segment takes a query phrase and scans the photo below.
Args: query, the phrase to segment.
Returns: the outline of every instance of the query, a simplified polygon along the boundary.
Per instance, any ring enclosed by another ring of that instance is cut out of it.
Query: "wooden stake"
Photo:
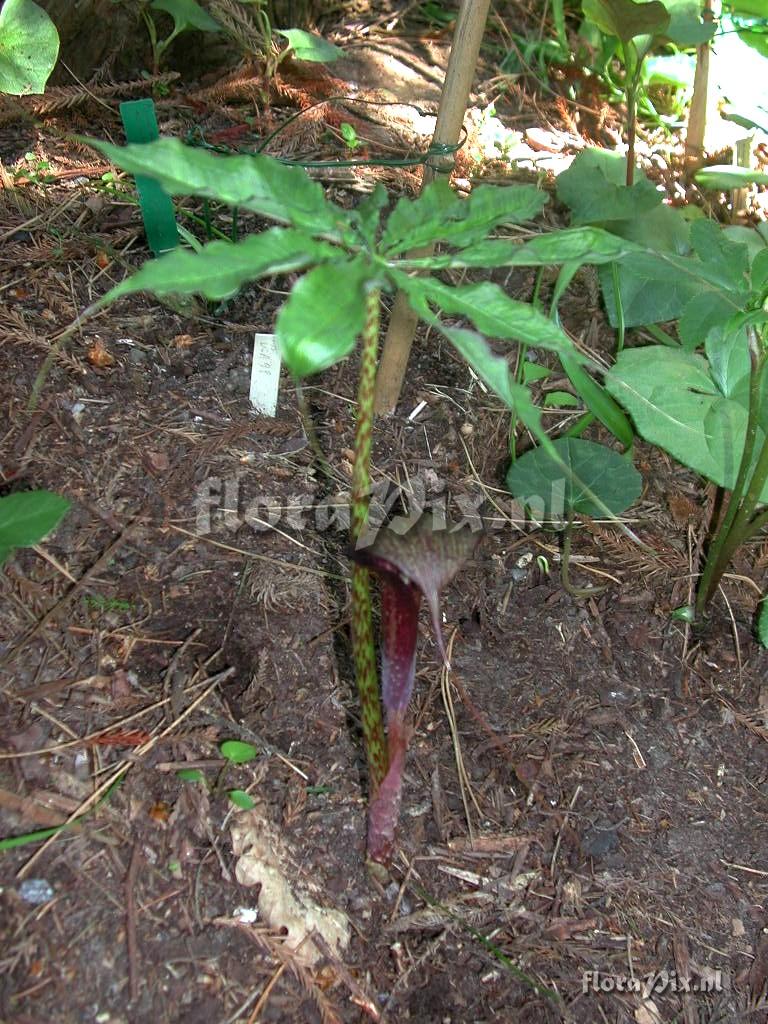
[[[710,65],[711,45],[709,40],[697,47],[697,55],[693,93],[689,114],[685,146],[685,158],[686,168],[692,170],[701,166],[704,154],[706,129],[708,117],[717,112],[714,104],[713,87],[710,81]],[[720,0],[704,0],[704,19],[709,21],[719,17]]]
[[[455,146],[459,140],[491,0],[461,0],[433,138],[433,145]],[[399,399],[417,323],[418,317],[402,293],[397,293],[377,375],[375,410],[377,414],[393,414]],[[433,156],[424,167],[422,187],[432,181],[438,173],[451,173],[454,165],[454,155]],[[409,253],[410,257],[430,255],[434,245]]]

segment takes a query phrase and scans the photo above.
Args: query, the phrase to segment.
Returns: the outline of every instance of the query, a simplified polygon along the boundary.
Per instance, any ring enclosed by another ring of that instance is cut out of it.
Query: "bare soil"
[[[558,538],[520,522],[505,490],[509,417],[438,338],[420,331],[399,413],[376,424],[374,481],[409,502],[444,500],[453,517],[483,515],[483,541],[444,601],[452,670],[444,670],[424,622],[398,851],[387,880],[371,876],[364,861],[367,784],[349,651],[346,525],[356,368],[354,357],[304,387],[311,419],[335,476],[320,474],[293,385],[285,378],[275,419],[254,415],[247,398],[252,334],[270,331],[291,279],[261,283],[216,309],[199,302],[177,311],[144,296],[127,298],[87,323],[57,352],[35,411],[27,409],[35,379],[58,336],[85,306],[147,257],[138,210],[124,194],[98,189],[99,162],[60,136],[83,128],[94,109],[74,108],[31,125],[11,121],[0,128],[0,153],[8,172],[31,150],[52,164],[54,181],[17,183],[0,192],[0,397],[5,413],[0,448],[1,493],[49,487],[73,502],[61,527],[37,549],[16,551],[0,574],[0,838],[28,835],[76,818],[74,826],[0,852],[0,1019],[18,1024],[373,1021],[687,1024],[768,1020],[767,810],[768,798],[768,655],[753,640],[753,614],[768,558],[764,542],[741,553],[700,634],[669,615],[688,600],[712,495],[694,477],[640,445],[637,461],[646,486],[630,524],[650,550],[640,549],[610,524],[584,523],[574,539],[573,577],[595,593],[576,600],[560,584]],[[245,886],[231,832],[245,823],[279,847],[280,874],[306,902],[347,916],[350,942],[290,948],[291,928],[265,909],[266,885]],[[608,350],[612,338],[586,273],[563,311],[568,331]],[[224,127],[242,94],[197,111],[209,130]],[[219,756],[226,739],[251,741],[258,755],[239,767]],[[163,128],[176,132],[187,116],[180,92],[162,112]],[[356,179],[327,183],[335,200],[354,205],[362,191]],[[533,280],[524,272],[502,281],[515,297],[530,298]],[[255,808],[240,812],[227,797],[232,788],[249,791]],[[199,769],[203,782],[179,777],[184,767]]]

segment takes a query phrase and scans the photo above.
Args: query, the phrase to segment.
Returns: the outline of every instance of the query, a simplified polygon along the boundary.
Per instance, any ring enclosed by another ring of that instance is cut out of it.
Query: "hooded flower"
[[[436,640],[442,656],[446,658],[440,619],[440,593],[455,575],[474,548],[477,538],[467,527],[458,530],[436,529],[432,514],[426,514],[406,533],[401,535],[390,529],[380,529],[372,546],[352,553],[353,560],[377,573],[381,580],[381,672],[382,698],[386,715],[389,762],[388,772],[378,790],[372,797],[369,811],[368,852],[373,860],[384,862],[391,856],[401,797],[402,779],[408,736],[405,718],[414,683],[419,608],[423,596],[428,606]]]

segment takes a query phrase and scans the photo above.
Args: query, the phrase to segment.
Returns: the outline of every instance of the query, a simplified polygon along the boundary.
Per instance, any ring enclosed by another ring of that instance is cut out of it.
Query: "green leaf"
[[[754,290],[763,290],[768,284],[768,248],[764,248],[754,256],[751,269],[752,286]]]
[[[485,239],[488,233],[501,224],[517,223],[534,218],[546,203],[546,194],[532,186],[477,186],[467,200],[456,195],[443,178],[429,184],[417,199],[401,198],[388,219],[381,246],[384,255],[389,256],[441,240],[455,246],[465,246]]]
[[[751,371],[751,361],[749,351],[749,341],[745,327],[729,325],[715,325],[710,329],[706,337],[705,350],[709,361],[710,373],[719,390],[727,397],[740,397],[745,404],[748,402],[748,388]]]
[[[547,367],[538,364],[526,359],[522,365],[522,382],[526,384],[545,379],[549,377],[552,371]]]
[[[757,620],[757,629],[759,642],[764,648],[768,648],[768,601],[764,597],[760,603],[760,607]]]
[[[459,216],[461,200],[442,177],[427,185],[416,199],[401,196],[388,218],[381,242],[381,251],[387,256],[443,239],[446,222]]]
[[[662,203],[664,197],[639,170],[633,185],[625,185],[626,159],[620,154],[589,148],[578,155],[569,168],[557,177],[557,197],[572,210],[574,224],[602,223],[636,218],[645,214]]]
[[[693,623],[695,620],[695,605],[683,605],[675,609],[670,613],[670,617],[672,620]]]
[[[59,37],[56,27],[46,12],[32,0],[5,0],[0,13],[0,92],[15,95],[42,94],[58,57],[59,47]]]
[[[664,205],[660,205],[638,216],[624,220],[603,222],[604,228],[639,246],[652,250],[668,252],[680,255],[690,254],[690,224],[683,210]]]
[[[430,318],[433,323],[457,350],[482,379],[538,438],[547,437],[542,427],[540,412],[534,404],[527,388],[517,383],[512,379],[506,359],[495,354],[482,336],[473,331],[447,326],[436,318]]]
[[[48,534],[56,528],[71,505],[68,500],[52,492],[42,490],[38,491],[16,493],[0,498],[0,549],[9,549],[37,544]]]
[[[298,280],[278,315],[275,328],[275,336],[288,369],[297,378],[320,372],[348,355],[354,348],[357,336],[361,333],[365,319],[365,294],[372,277],[372,270],[364,259],[324,264],[310,271]]]
[[[684,309],[678,323],[678,333],[684,349],[691,352],[703,345],[710,330],[715,326],[727,323],[734,313],[733,305],[722,293],[711,291],[694,295]]]
[[[580,365],[568,355],[560,355],[561,365],[587,408],[621,443],[628,450],[634,442],[634,431],[624,412],[603,387]]]
[[[753,183],[764,185],[768,184],[768,173],[751,170],[730,165],[714,165],[700,169],[694,176],[696,183],[706,190],[727,191],[746,187]]]
[[[749,262],[749,253],[747,245],[731,241],[718,224],[710,220],[698,220],[691,225],[690,234],[691,243],[699,259],[712,271],[716,273],[723,286],[737,292],[746,293],[748,286]]]
[[[765,248],[768,241],[768,223],[762,222],[755,228],[749,228],[739,225],[727,225],[722,228],[723,233],[729,240],[746,245],[751,263],[758,254]]]
[[[310,265],[338,258],[339,250],[328,244],[314,239],[306,232],[282,228],[273,228],[256,235],[251,235],[236,243],[220,240],[209,243],[197,252],[181,248],[146,263],[133,275],[111,289],[99,302],[100,307],[126,294],[144,290],[158,295],[177,294],[201,294],[212,300],[223,299],[235,294],[244,283],[266,276],[300,270]]]
[[[513,300],[496,284],[488,281],[453,287],[429,277],[410,277],[397,273],[397,280],[416,309],[421,313],[431,304],[448,313],[457,314],[468,318],[481,333],[494,338],[515,340],[536,347],[543,347],[564,354],[571,354],[576,362],[583,360],[569,337],[551,320],[529,304]]]
[[[233,764],[242,764],[250,761],[257,757],[258,753],[257,748],[251,744],[243,741],[235,740],[226,740],[220,744],[219,749],[222,756]]]
[[[397,267],[434,270],[469,267],[488,268],[511,266],[546,266],[572,262],[598,264],[615,261],[632,252],[638,251],[638,246],[600,228],[580,227],[540,234],[523,244],[508,239],[493,239],[474,244],[458,252],[398,261]]]
[[[330,63],[337,60],[344,55],[344,50],[332,44],[320,36],[300,29],[275,29],[274,32],[286,38],[295,59],[311,62]]]
[[[542,425],[541,411],[533,402],[528,388],[516,382],[512,379],[506,359],[495,354],[482,336],[473,331],[448,326],[430,312],[426,303],[417,298],[417,308],[423,307],[423,317],[445,336],[481,378],[507,405],[531,433],[556,464],[562,461],[558,452]],[[610,515],[610,511],[596,494],[594,500],[601,514]],[[574,479],[574,486],[584,487],[583,482]],[[563,469],[567,472],[567,468],[563,463]]]
[[[541,448],[537,448],[522,455],[513,463],[506,477],[507,487],[516,498],[533,509],[537,519],[561,521],[575,513],[593,517],[603,514],[602,508],[593,500],[595,496],[615,515],[619,515],[637,500],[642,490],[642,478],[628,458],[600,444],[577,438],[561,438],[552,442],[564,466],[553,459],[550,453]]]
[[[242,208],[307,231],[314,236],[320,235],[337,240],[348,230],[351,214],[326,200],[322,186],[309,178],[303,168],[287,166],[268,156],[222,156],[206,150],[184,145],[179,140],[163,138],[147,144],[133,144],[121,147],[97,140],[83,139],[87,144],[103,153],[114,163],[130,173],[155,178],[169,195],[194,195]]]
[[[195,29],[210,32],[221,32],[221,26],[194,0],[152,0],[151,5],[153,9],[163,11],[171,15],[174,21],[174,35],[189,29]]]
[[[746,18],[768,18],[768,3],[764,0],[733,0],[729,5],[732,11],[736,16]]]
[[[204,781],[204,773],[199,769],[181,769],[176,772],[178,778],[183,781],[195,783]]]
[[[738,38],[744,43],[755,50],[760,56],[764,58],[768,57],[768,35],[758,27],[754,30],[749,28],[738,28]],[[763,108],[762,114],[757,122],[753,121],[751,126],[758,127],[764,130],[765,124],[765,113]],[[738,118],[731,115],[731,119],[741,123]],[[760,110],[759,105],[753,108],[753,110]]]
[[[702,356],[663,346],[649,346],[620,353],[613,368],[606,374],[606,388],[630,413],[640,434],[649,442],[659,446],[679,461],[720,486],[731,489],[735,482],[744,444],[747,419],[746,396],[743,387],[737,398],[725,396],[712,377],[708,362]],[[762,424],[757,431],[756,451],[760,451],[766,439]],[[768,484],[759,499],[768,504]]]
[[[706,291],[716,289],[717,274],[712,274],[707,267],[698,260],[661,253],[641,252],[624,257],[619,266],[619,284],[626,327],[667,322],[680,317],[691,302]],[[613,278],[610,268],[601,267],[598,272],[611,324],[616,327],[617,321]],[[734,313],[740,307],[726,292],[722,292],[723,300],[732,304]]]
[[[546,266],[566,263],[589,264],[597,265],[614,262],[638,250],[636,245],[605,230],[595,227],[576,227],[539,235],[523,245],[517,247],[517,252],[510,265]]]
[[[714,35],[717,27],[713,18],[706,22],[702,20],[701,13],[703,5],[697,0],[664,0],[664,5],[670,16],[669,25],[664,31],[655,34],[680,47],[692,47],[700,45],[711,39]]]
[[[580,400],[569,392],[561,391],[553,391],[547,393],[544,397],[543,406],[546,408],[576,408],[581,406]]]
[[[606,34],[616,36],[625,44],[638,36],[646,35],[657,36],[665,33],[670,25],[670,17],[664,4],[656,0],[638,3],[631,0],[583,0],[582,7],[585,17],[594,23]]]
[[[252,796],[245,791],[238,789],[233,789],[228,791],[228,796],[231,802],[236,806],[245,810],[251,810],[257,805]]]
[[[389,201],[389,197],[386,188],[378,182],[373,191],[364,197],[355,210],[352,216],[353,224],[359,231],[364,241],[371,247],[375,244],[381,217],[381,213]]]

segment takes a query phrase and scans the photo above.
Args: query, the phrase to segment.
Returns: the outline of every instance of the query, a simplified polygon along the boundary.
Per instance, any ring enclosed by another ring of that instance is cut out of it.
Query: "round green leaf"
[[[178,778],[183,781],[190,782],[201,782],[204,778],[203,772],[199,769],[182,769],[176,772]]]
[[[252,760],[257,756],[258,752],[256,747],[249,743],[237,740],[228,740],[221,743],[219,748],[221,755],[232,763],[237,764],[242,764]]]
[[[228,791],[228,795],[231,802],[241,809],[248,810],[253,809],[255,802],[253,798],[245,791],[237,789]]]
[[[16,95],[42,94],[58,57],[59,39],[57,29],[47,13],[32,0],[5,0],[0,15],[0,92]]]
[[[622,513],[639,497],[642,486],[642,477],[626,457],[602,445],[579,438],[560,438],[554,442],[554,447],[563,464],[559,464],[544,448],[536,448],[517,459],[508,472],[506,482],[510,492],[532,511],[536,518],[541,520],[560,521],[576,513],[597,517],[604,513],[584,491],[588,490],[615,515]]]

